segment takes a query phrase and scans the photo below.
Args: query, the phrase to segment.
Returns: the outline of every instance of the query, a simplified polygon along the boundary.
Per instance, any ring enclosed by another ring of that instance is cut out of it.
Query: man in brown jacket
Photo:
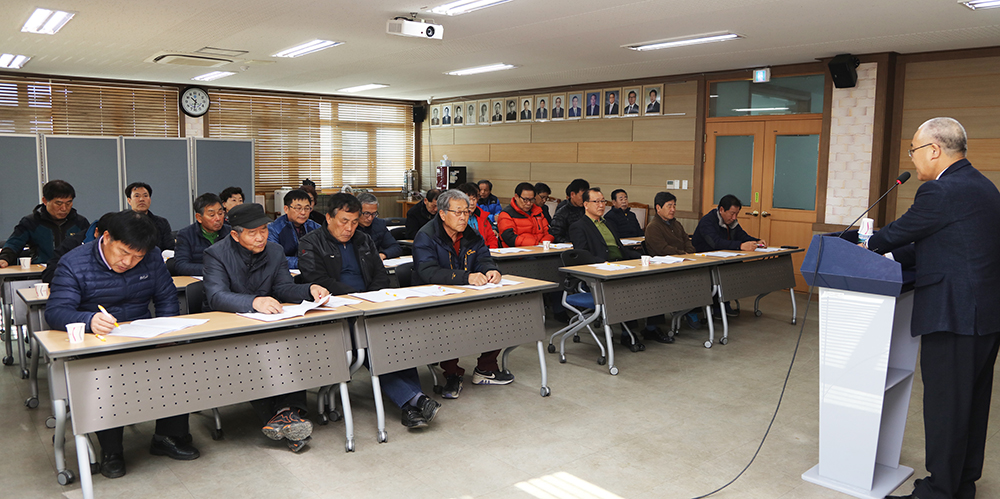
[[[694,253],[695,249],[688,235],[680,222],[675,220],[676,204],[676,197],[668,192],[658,192],[654,199],[654,208],[657,216],[652,219],[645,229],[645,243],[647,251],[651,255],[657,256]]]

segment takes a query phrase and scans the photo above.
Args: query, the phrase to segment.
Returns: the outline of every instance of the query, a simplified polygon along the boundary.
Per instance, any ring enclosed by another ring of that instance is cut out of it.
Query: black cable
[[[741,477],[749,468],[755,460],[763,446],[777,416],[797,354],[800,344],[814,291],[814,284],[810,289],[799,332],[791,360],[779,397],[777,404],[771,419],[759,445],[751,459],[743,469],[730,481],[717,489],[692,499],[702,499],[713,495],[728,487]],[[814,274],[817,275],[823,247],[823,238],[821,237]]]

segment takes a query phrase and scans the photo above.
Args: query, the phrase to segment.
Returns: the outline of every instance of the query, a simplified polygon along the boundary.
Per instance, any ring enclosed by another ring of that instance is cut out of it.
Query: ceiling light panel
[[[987,9],[994,8],[1000,8],[1000,0],[975,0],[973,1],[959,1],[959,4],[963,5],[973,10]]]
[[[446,72],[447,75],[460,76],[465,76],[489,72],[498,71],[516,68],[518,66],[502,63],[497,63],[489,65],[463,69]]]
[[[372,83],[373,84],[368,84],[345,88],[338,90],[340,92],[346,92],[351,93],[388,87],[388,84],[384,84]]]
[[[58,31],[75,16],[75,12],[62,11],[39,8],[36,9],[22,27],[20,31],[41,34],[54,34]]]
[[[688,36],[622,45],[621,47],[639,51],[645,51],[679,47],[701,44],[727,41],[744,38],[742,35],[729,32],[717,32]]]
[[[211,81],[230,76],[236,74],[235,72],[221,71],[215,71],[192,78],[193,81]]]
[[[454,16],[463,14],[506,3],[512,0],[459,0],[431,8],[430,12],[443,15]]]
[[[320,51],[329,48],[341,45],[345,42],[316,39],[282,51],[272,55],[273,57],[294,58]]]
[[[5,69],[19,69],[31,58],[27,56],[4,53],[0,55],[0,68]]]

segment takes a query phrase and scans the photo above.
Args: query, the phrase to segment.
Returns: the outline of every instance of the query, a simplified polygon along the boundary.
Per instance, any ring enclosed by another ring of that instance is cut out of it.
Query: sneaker
[[[302,440],[286,440],[287,445],[292,452],[297,453],[303,449],[311,439],[311,435]]]
[[[426,421],[428,423],[432,422],[441,406],[442,405],[426,395],[422,395],[418,400],[416,408],[421,412],[421,414]]]
[[[497,371],[482,371],[477,368],[474,371],[473,384],[478,385],[505,385],[511,383],[514,379],[513,374]]]
[[[685,314],[684,318],[689,328],[696,330],[701,328],[701,323],[699,318],[697,312],[691,312],[686,314]]]
[[[401,409],[401,423],[404,427],[412,429],[425,427],[428,426],[428,422],[423,416],[421,411],[417,408],[409,404],[405,404]]]
[[[665,333],[658,327],[656,326],[652,329],[647,329],[649,328],[643,330],[643,338],[647,340],[654,341],[667,344],[675,342],[674,338]]]
[[[448,399],[457,399],[462,391],[463,381],[463,377],[459,375],[446,376],[446,383],[442,391],[442,397]]]
[[[269,438],[273,440],[279,440],[286,438],[291,441],[299,441],[304,440],[311,435],[312,425],[310,421],[302,419],[299,415],[297,410],[290,410],[281,411],[277,414],[262,428],[262,432]]]

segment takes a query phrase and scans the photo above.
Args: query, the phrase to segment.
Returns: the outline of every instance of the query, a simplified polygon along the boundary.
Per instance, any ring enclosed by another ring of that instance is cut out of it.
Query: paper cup
[[[644,266],[649,266],[651,263],[651,256],[647,255],[642,255],[641,258],[641,265]]]
[[[29,257],[23,257],[18,259],[20,260],[19,261],[21,269],[25,270],[29,270],[31,265],[31,258]]]
[[[37,283],[33,286],[35,287],[36,295],[40,298],[48,298],[49,294],[49,283]]]
[[[542,246],[543,246],[543,250],[546,251],[550,250],[550,245],[551,245],[550,241],[543,241]]]
[[[67,330],[70,343],[75,344],[82,343],[84,340],[84,336],[86,324],[84,323],[71,323],[66,325]]]

